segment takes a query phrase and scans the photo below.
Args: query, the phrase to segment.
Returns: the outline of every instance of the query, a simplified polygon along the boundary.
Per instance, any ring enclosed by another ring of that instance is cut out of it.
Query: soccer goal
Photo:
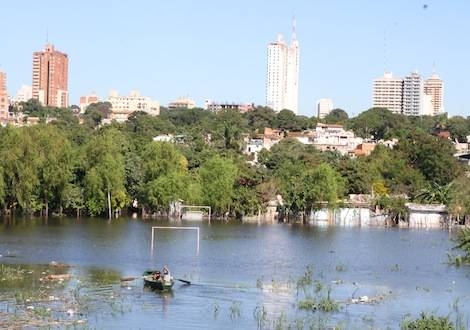
[[[190,205],[181,205],[180,208],[181,208],[181,212],[184,213],[183,210],[193,211],[194,212],[193,210],[198,211],[200,211],[200,216],[202,220],[203,216],[204,218],[203,213],[201,210],[208,210],[206,211],[207,213],[208,221],[210,224],[211,218],[211,207],[209,206]]]

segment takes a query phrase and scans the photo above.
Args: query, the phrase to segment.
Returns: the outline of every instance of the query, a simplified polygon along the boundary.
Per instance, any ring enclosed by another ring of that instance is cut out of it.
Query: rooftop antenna
[[[296,41],[297,40],[296,35],[296,17],[294,13],[292,21],[292,41]]]
[[[388,70],[387,52],[388,49],[386,48],[388,47],[387,42],[387,30],[385,29],[384,28],[383,46],[383,52],[384,70],[385,74]]]

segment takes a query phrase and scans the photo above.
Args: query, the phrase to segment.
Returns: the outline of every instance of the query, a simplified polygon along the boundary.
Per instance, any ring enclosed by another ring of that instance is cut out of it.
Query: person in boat
[[[170,272],[167,266],[164,266],[162,270],[163,276],[163,280],[166,281],[171,281],[171,277]]]
[[[151,275],[153,275],[153,279],[155,280],[159,280],[161,277],[161,273],[160,271],[156,271]]]

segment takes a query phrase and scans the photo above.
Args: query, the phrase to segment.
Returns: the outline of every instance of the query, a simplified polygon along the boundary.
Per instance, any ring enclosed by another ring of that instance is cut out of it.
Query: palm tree
[[[441,204],[448,205],[451,199],[451,189],[452,183],[445,185],[440,185],[436,182],[432,182],[425,187],[418,191],[416,195],[414,196],[413,200],[420,203],[431,204]]]

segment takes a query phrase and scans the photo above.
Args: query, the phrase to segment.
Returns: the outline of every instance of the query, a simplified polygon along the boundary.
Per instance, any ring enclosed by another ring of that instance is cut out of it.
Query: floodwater
[[[58,305],[70,304],[64,308],[51,306],[53,319],[68,320],[77,327],[107,329],[240,329],[328,328],[336,325],[345,329],[397,329],[405,316],[417,317],[421,312],[450,317],[468,328],[470,315],[470,267],[448,266],[447,254],[454,244],[448,231],[389,228],[339,227],[322,227],[282,224],[244,224],[232,222],[182,222],[130,219],[47,219],[6,219],[0,226],[0,264],[42,266],[54,263],[66,264],[72,277],[55,286],[48,297]],[[190,286],[178,280],[171,293],[156,293],[144,287],[140,276],[146,268],[160,268],[167,264],[174,278],[191,281]],[[7,315],[35,305],[37,311],[39,303],[17,301],[13,291],[21,290],[0,283],[0,327],[8,327]],[[298,308],[299,301],[308,297],[320,297],[319,288],[339,304],[339,311],[329,313]],[[299,289],[298,282],[310,270],[318,291]],[[152,226],[199,227],[199,244],[196,230],[156,229],[153,250],[151,250]],[[131,276],[134,280],[120,281]]]

